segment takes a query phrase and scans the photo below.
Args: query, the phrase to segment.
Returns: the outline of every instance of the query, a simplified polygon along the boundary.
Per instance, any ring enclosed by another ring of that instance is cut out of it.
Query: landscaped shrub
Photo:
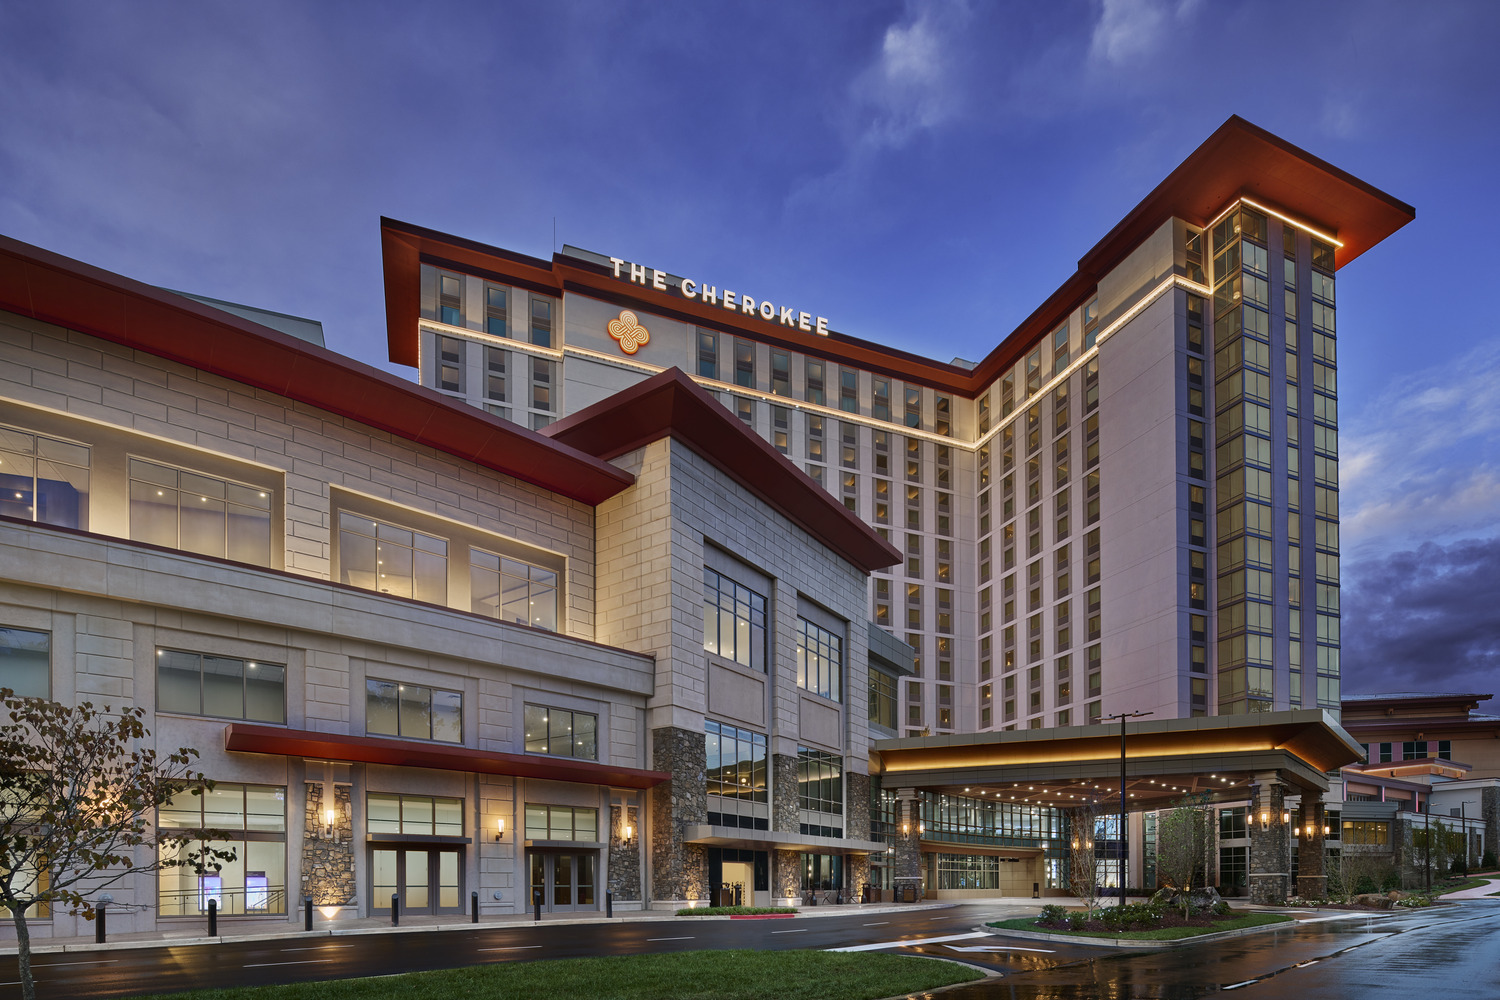
[[[1389,891],[1401,888],[1401,881],[1400,874],[1396,869],[1392,868],[1387,870],[1381,885],[1381,891]]]
[[[1087,921],[1087,915],[1082,912],[1074,912],[1068,915],[1068,923],[1071,930],[1081,930],[1085,929]]]
[[[1490,849],[1484,852],[1481,859],[1480,865],[1482,869],[1488,871],[1500,868],[1500,860],[1497,860],[1496,850]]]
[[[1039,917],[1041,923],[1061,925],[1068,922],[1068,913],[1065,907],[1055,904],[1047,904],[1042,907]]]
[[[1358,878],[1353,887],[1353,894],[1358,895],[1377,892],[1379,888],[1373,878],[1367,874],[1361,874]]]

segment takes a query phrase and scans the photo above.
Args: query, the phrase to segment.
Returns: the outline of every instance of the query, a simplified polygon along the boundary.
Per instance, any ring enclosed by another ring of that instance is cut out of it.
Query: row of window
[[[132,540],[262,566],[272,565],[272,519],[277,500],[272,489],[138,458],[129,458],[129,535]],[[450,540],[376,518],[340,511],[338,517],[338,577],[341,582],[378,592],[439,604],[448,604],[449,580]],[[0,514],[57,526],[89,530],[90,447],[13,428],[0,427]],[[558,628],[558,574],[555,569],[476,546],[468,546],[469,610],[500,620],[553,630]]]
[[[285,664],[161,648],[157,652],[157,710],[166,713],[281,724],[286,722],[286,668]],[[370,677],[366,680],[365,730],[368,735],[463,744],[463,691]],[[524,707],[524,752],[598,760],[598,722],[597,715],[526,703]],[[50,697],[50,634],[43,631],[0,627],[0,686],[24,697]]]
[[[726,575],[705,566],[703,573],[704,597],[704,647],[706,651],[729,661],[764,672],[768,667],[768,604],[765,596]],[[798,687],[839,702],[843,695],[843,637],[799,615],[796,654]]]

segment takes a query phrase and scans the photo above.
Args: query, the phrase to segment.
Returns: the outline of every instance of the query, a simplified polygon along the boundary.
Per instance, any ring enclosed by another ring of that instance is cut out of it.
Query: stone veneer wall
[[[772,753],[770,757],[771,783],[771,830],[796,835],[800,830],[799,813],[798,759],[790,755]]]
[[[802,874],[800,853],[793,851],[776,850],[772,852],[773,871],[772,876],[773,903],[788,902],[795,906],[800,900],[800,890]]]
[[[652,790],[652,896],[654,901],[708,900],[707,853],[703,846],[682,844],[685,825],[707,823],[706,743],[704,734],[673,727],[652,730],[652,769],[671,773],[672,778]]]
[[[320,834],[323,829],[323,781],[305,782],[306,797],[302,851],[301,895],[311,897],[315,905],[347,905],[354,901],[356,890],[355,864],[350,787],[341,783],[334,786],[334,806],[336,817],[333,840],[322,839]],[[295,909],[300,900],[288,900],[288,910]]]
[[[1304,793],[1303,799],[1297,819],[1298,833],[1298,875],[1295,888],[1297,895],[1309,899],[1321,899],[1327,895],[1327,881],[1324,863],[1325,838],[1322,830],[1327,819],[1324,802],[1312,800],[1311,793]],[[1310,824],[1313,828],[1313,833],[1310,837],[1306,831]]]
[[[1271,818],[1271,822],[1263,825],[1257,822],[1251,830],[1249,886],[1252,900],[1256,904],[1273,905],[1283,902],[1288,897],[1290,886],[1290,846],[1288,825],[1280,821],[1285,807],[1285,786],[1278,781],[1263,778],[1259,796],[1251,805],[1257,813],[1264,809]]]
[[[611,806],[608,863],[608,879],[607,890],[613,893],[616,902],[630,901],[641,902],[642,879],[641,864],[639,810],[635,805]],[[636,833],[635,841],[627,845],[622,838],[622,827],[628,824]]]

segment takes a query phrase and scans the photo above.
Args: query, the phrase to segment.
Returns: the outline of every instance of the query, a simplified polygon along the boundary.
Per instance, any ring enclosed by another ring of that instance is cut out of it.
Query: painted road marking
[[[330,944],[312,947],[290,948],[279,949],[284,953],[316,951],[334,949],[347,949],[355,946],[347,944]]]
[[[949,945],[950,950],[957,952],[987,952],[1010,951],[1050,953],[1055,953],[1055,949],[1032,948],[1002,945],[967,947],[956,947]]]
[[[333,960],[323,959],[321,960],[308,960],[268,963],[256,963],[243,965],[242,968],[248,968],[271,967],[304,964],[327,964]]]
[[[98,961],[83,961],[63,963],[33,963],[34,968],[52,968],[68,966],[79,966],[109,964],[115,964],[120,960],[100,960]]]
[[[677,941],[684,940],[693,940],[694,936],[681,936],[677,937],[670,937],[648,938],[647,942]]]
[[[498,947],[482,949],[478,949],[479,952],[498,952],[514,950],[531,950],[543,947],[537,944],[532,946],[520,946]]]
[[[886,921],[878,922],[866,923],[861,926],[867,927],[884,926],[888,926],[890,922]]]
[[[839,948],[827,950],[835,952],[859,952],[913,946],[927,944],[936,944],[992,936],[984,932],[970,932],[962,934],[894,941]]]
[[[798,929],[793,929],[772,931],[771,933],[774,934],[801,933],[806,931],[806,928],[796,928]]]

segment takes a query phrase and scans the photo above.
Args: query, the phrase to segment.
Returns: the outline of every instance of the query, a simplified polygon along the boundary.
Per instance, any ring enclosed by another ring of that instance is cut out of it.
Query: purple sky
[[[1080,256],[1230,114],[1240,114],[1417,207],[1418,220],[1339,274],[1346,691],[1441,688],[1500,692],[1500,401],[1500,348],[1492,329],[1500,137],[1499,4],[1491,2],[1218,2],[898,3],[197,3],[0,4],[0,232],[146,281],[323,320],[331,347],[370,363],[385,364],[378,230],[381,214],[542,257],[565,242],[769,296],[828,316],[836,330],[939,357],[980,358],[1070,274]]]

